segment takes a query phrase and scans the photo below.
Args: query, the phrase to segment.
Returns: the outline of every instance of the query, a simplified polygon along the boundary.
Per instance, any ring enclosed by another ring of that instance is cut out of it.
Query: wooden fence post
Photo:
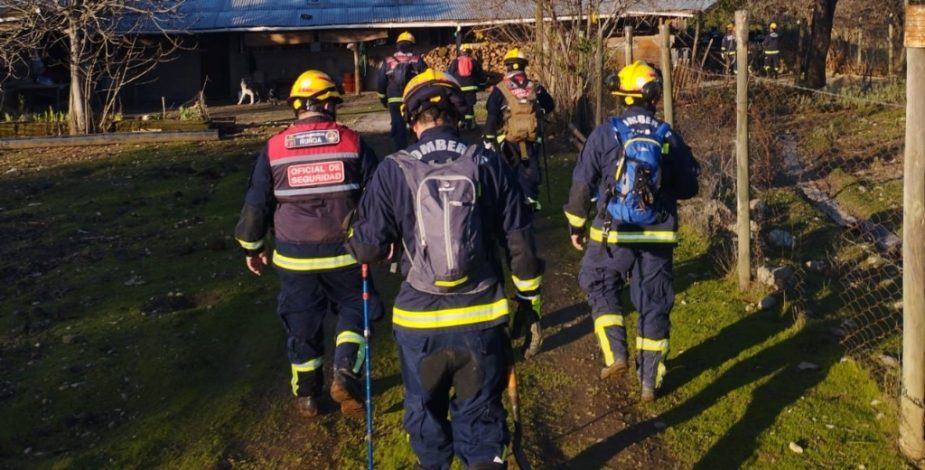
[[[893,15],[890,15],[891,21],[888,27],[888,54],[887,77],[893,77],[894,60],[894,27],[892,23],[892,19]]]
[[[737,96],[736,100],[737,110],[737,138],[736,142],[737,168],[737,237],[738,241],[737,258],[737,271],[740,290],[746,290],[750,284],[751,270],[749,192],[750,185],[749,174],[748,123],[748,11],[739,9],[735,14],[736,34]]]
[[[603,122],[604,110],[604,93],[603,89],[604,85],[604,65],[605,45],[603,35],[603,24],[599,19],[597,22],[597,42],[595,62],[595,127]]]
[[[692,46],[691,47],[690,60],[688,66],[692,67],[696,60],[697,54],[698,53],[701,34],[702,18],[702,13],[698,13],[695,19],[695,33]]]
[[[625,44],[624,51],[624,65],[628,65],[633,63],[633,27],[628,25],[624,27]]]
[[[543,0],[535,0],[535,36],[535,54],[537,67],[536,70],[538,70],[545,75],[545,64],[546,64],[544,47],[545,43],[545,24],[544,20],[545,14],[544,9]]]
[[[672,77],[673,73],[671,61],[670,26],[667,22],[660,25],[661,53],[661,62],[663,85],[663,100],[665,121],[670,125],[674,126],[673,88]]]
[[[925,459],[925,410],[922,405],[925,399],[925,304],[925,238],[921,235],[925,229],[925,5],[908,5],[906,11],[907,96],[904,174],[903,220],[903,329],[902,386],[900,402],[900,447],[907,457],[920,463]]]
[[[863,75],[864,71],[863,70],[863,30],[859,26],[857,32],[858,39],[857,48],[858,48],[857,55],[857,66],[859,73]]]

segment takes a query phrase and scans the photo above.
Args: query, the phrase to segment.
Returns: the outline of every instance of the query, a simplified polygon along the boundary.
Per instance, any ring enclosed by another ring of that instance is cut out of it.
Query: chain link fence
[[[866,66],[864,74],[830,76],[827,88],[816,90],[796,86],[792,65],[784,65],[785,73],[774,80],[757,73],[749,78],[749,139],[753,261],[756,282],[775,292],[777,301],[795,315],[826,321],[849,355],[869,367],[887,394],[900,395],[902,306],[902,270],[901,247],[905,113],[905,83],[889,76],[885,61],[878,67]],[[675,64],[674,73],[677,124],[703,165],[702,196],[708,201],[694,218],[711,236],[711,254],[718,269],[735,272],[735,138],[736,134],[735,79],[714,68],[702,68],[697,60]],[[754,71],[761,73],[760,48],[751,48],[749,61]],[[862,57],[887,58],[885,42],[876,54],[867,49]]]

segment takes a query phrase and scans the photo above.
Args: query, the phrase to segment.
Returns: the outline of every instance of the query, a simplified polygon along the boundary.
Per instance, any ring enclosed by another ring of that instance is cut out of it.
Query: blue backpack
[[[661,187],[662,170],[661,163],[663,155],[667,153],[666,139],[671,129],[669,124],[661,123],[651,135],[635,130],[626,125],[621,118],[611,118],[610,121],[618,140],[623,146],[623,155],[618,163],[615,175],[615,182],[611,192],[611,197],[607,204],[607,210],[615,222],[636,225],[651,225],[658,220],[658,210],[656,206],[656,196]]]

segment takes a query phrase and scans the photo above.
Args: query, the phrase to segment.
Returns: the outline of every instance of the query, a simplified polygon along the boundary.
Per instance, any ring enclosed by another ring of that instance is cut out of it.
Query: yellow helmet
[[[730,23],[726,25],[726,29],[729,31],[734,31],[735,29],[735,25],[732,23]]]
[[[510,66],[514,70],[521,70],[527,66],[529,62],[526,55],[522,52],[520,48],[515,47],[507,52],[503,58],[504,65]]]
[[[409,32],[407,31],[400,33],[395,43],[408,42],[412,44],[415,44],[415,37]]]
[[[460,51],[462,51],[471,52],[472,50],[473,49],[471,44],[467,43],[464,43],[460,45]]]
[[[297,79],[292,86],[288,100],[289,104],[297,111],[303,109],[307,105],[327,101],[331,101],[335,103],[341,103],[342,99],[335,82],[326,73],[316,70],[309,70],[302,73]]]
[[[466,105],[466,100],[456,79],[449,74],[429,68],[423,72],[413,77],[404,88],[400,110],[405,120],[410,123],[414,121],[419,113],[427,109],[435,107],[439,107],[456,112],[461,116],[465,115]]]
[[[624,97],[624,102],[628,105],[634,104],[637,98],[652,104],[660,98],[662,91],[662,87],[661,74],[657,69],[645,62],[638,60],[622,69],[618,72],[619,88],[611,93],[615,95]]]
[[[771,30],[776,30],[778,26],[776,22],[771,22],[769,26]]]

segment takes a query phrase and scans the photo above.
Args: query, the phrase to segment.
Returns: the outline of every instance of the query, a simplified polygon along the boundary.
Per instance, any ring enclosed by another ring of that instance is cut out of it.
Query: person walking
[[[777,33],[778,26],[775,22],[771,22],[769,26],[769,32],[765,37],[763,42],[764,56],[764,63],[763,67],[766,75],[773,79],[777,78],[780,72],[780,39],[778,31]]]
[[[415,43],[415,37],[409,32],[405,31],[399,34],[396,43],[397,51],[385,59],[377,72],[377,87],[379,100],[390,112],[391,125],[390,134],[395,152],[404,149],[407,145],[407,127],[400,110],[402,93],[407,83],[416,75],[425,70],[427,66],[423,58],[411,51]]]
[[[729,23],[726,28],[727,32],[723,38],[721,44],[721,53],[724,59],[725,68],[724,72],[727,76],[730,73],[737,74],[736,59],[737,61],[737,41],[734,24]]]
[[[666,372],[665,362],[669,351],[669,314],[673,305],[672,266],[673,249],[678,240],[677,200],[695,196],[698,191],[699,165],[680,135],[655,116],[655,107],[663,91],[659,70],[643,62],[637,61],[621,69],[618,76],[619,88],[612,93],[621,97],[625,108],[619,116],[612,117],[592,131],[576,162],[568,201],[564,208],[569,225],[571,242],[575,249],[583,252],[578,281],[587,296],[604,360],[601,380],[624,372],[628,367],[628,353],[621,295],[625,285],[630,284],[630,298],[639,313],[636,343],[636,369],[643,401],[653,401]],[[596,204],[596,212],[587,238],[586,227],[592,202]]]
[[[420,140],[405,150],[384,158],[363,196],[347,249],[361,262],[369,263],[386,258],[399,243],[405,247],[401,262],[402,281],[393,310],[393,329],[398,348],[404,392],[404,423],[419,469],[449,470],[455,453],[467,469],[504,469],[505,448],[510,440],[502,400],[512,356],[507,326],[510,312],[503,285],[498,243],[507,246],[513,283],[520,295],[540,301],[543,263],[536,254],[531,212],[511,171],[494,152],[461,139],[457,125],[468,106],[459,84],[448,74],[428,69],[411,80],[403,92],[402,115]]]
[[[271,258],[281,282],[277,310],[288,336],[287,347],[292,376],[291,383],[299,413],[307,417],[317,416],[324,382],[322,371],[324,346],[323,323],[326,312],[332,311],[338,314],[336,330],[331,396],[348,415],[363,416],[363,396],[360,376],[364,357],[361,267],[345,249],[346,222],[356,207],[363,189],[378,164],[378,158],[355,131],[335,122],[336,109],[342,98],[333,80],[323,72],[311,69],[300,75],[292,87],[289,100],[297,121],[271,138],[259,155],[249,183],[235,236],[245,251],[247,269],[261,276],[270,261],[264,240],[272,226],[276,245]],[[382,317],[382,308],[375,290],[371,288],[370,319]]]
[[[447,73],[453,76],[459,83],[462,91],[465,97],[467,106],[463,118],[463,126],[469,129],[475,129],[475,114],[474,110],[477,102],[477,93],[481,88],[482,84],[486,81],[485,75],[480,61],[472,56],[472,46],[469,44],[462,44],[460,48],[460,53],[458,57],[452,61],[447,70]]]

